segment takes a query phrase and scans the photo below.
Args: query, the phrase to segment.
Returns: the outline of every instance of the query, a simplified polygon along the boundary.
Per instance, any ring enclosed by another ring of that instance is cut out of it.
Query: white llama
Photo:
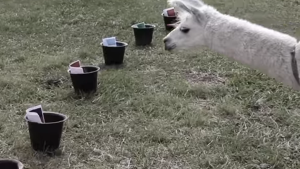
[[[298,69],[300,62],[300,45],[294,37],[249,22],[245,20],[227,15],[221,13],[211,6],[205,4],[198,0],[168,0],[168,3],[175,8],[178,13],[179,22],[175,29],[168,34],[164,39],[165,49],[170,51],[175,50],[183,50],[195,48],[207,48],[218,53],[226,56],[250,68],[258,70],[282,83],[287,86],[291,87],[296,90],[300,90],[300,86]]]

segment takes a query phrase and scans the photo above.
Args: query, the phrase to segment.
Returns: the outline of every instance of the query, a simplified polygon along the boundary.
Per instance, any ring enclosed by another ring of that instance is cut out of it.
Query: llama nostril
[[[162,41],[165,43],[169,42],[169,40],[170,39],[166,38]]]

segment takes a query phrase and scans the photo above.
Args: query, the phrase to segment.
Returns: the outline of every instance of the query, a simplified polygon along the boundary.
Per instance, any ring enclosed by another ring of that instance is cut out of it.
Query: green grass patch
[[[101,0],[0,0],[0,60],[0,158],[15,158],[23,162],[27,168],[35,169],[78,168],[92,169],[99,168],[133,168],[230,169],[263,169],[300,168],[299,142],[300,138],[299,93],[285,87],[257,71],[251,70],[211,51],[204,50],[173,54],[164,51],[162,39],[166,34],[161,13],[167,6],[167,1],[145,0],[141,1],[131,0],[122,1],[118,0],[105,1]],[[213,5],[222,12],[247,19],[251,21],[299,37],[300,19],[298,1],[268,0],[249,0],[242,2],[238,0],[204,0],[208,4]],[[62,139],[60,153],[50,156],[35,152],[31,149],[27,125],[24,120],[25,108],[42,103],[44,110],[60,112],[69,116]],[[74,94],[70,78],[67,72],[68,64],[79,58],[83,64],[100,65],[98,92],[92,96],[78,97]],[[108,68],[103,66],[104,61],[100,43],[103,37],[116,36],[118,40],[128,42],[124,66],[117,68]],[[156,25],[152,47],[135,47],[131,25],[138,22],[144,22]]]

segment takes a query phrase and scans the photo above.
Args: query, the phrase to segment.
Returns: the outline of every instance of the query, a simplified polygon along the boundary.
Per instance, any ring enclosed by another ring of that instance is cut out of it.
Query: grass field
[[[11,158],[18,159],[31,169],[106,169],[110,168],[121,169],[274,169],[300,169],[300,116],[299,112],[300,94],[287,88],[258,72],[249,69],[211,51],[202,50],[198,52],[172,54],[164,51],[162,39],[167,33],[164,28],[161,12],[167,5],[167,0],[5,0],[0,0],[0,128],[0,158]],[[300,38],[300,0],[208,0],[204,1],[214,6],[222,12],[243,18],[251,21],[289,34]],[[69,62],[79,59],[85,64],[100,65],[104,64],[100,42],[103,37],[116,36],[118,40],[127,42],[129,46],[126,50],[125,63],[123,67],[117,69],[100,66],[98,93],[94,97],[78,98],[74,94],[67,69]],[[35,152],[31,149],[27,125],[24,120],[25,110],[29,107],[42,103],[44,110],[60,112],[69,116],[61,143],[61,153],[50,156]],[[131,24],[142,21],[156,25],[152,47],[135,47]],[[60,86],[52,85],[52,81],[60,81]]]

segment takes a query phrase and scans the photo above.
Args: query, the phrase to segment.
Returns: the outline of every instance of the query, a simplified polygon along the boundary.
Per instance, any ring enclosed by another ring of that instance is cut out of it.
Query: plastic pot
[[[177,17],[175,16],[166,16],[162,14],[164,20],[165,28],[167,31],[170,31],[174,29],[174,26],[169,25],[172,24],[173,24],[177,22]]]
[[[60,145],[63,128],[65,122],[68,118],[64,115],[59,113],[54,112],[44,111],[44,113],[45,123],[38,123],[29,121],[25,115],[25,120],[27,121],[29,132],[31,144],[32,148],[37,151],[50,152],[54,151],[59,148]]]
[[[76,94],[85,93],[94,93],[97,91],[98,81],[98,73],[100,69],[100,67],[96,66],[81,66],[83,69],[84,73],[82,74],[71,74],[70,72],[70,75],[73,87]]]
[[[0,169],[23,169],[24,167],[23,165],[20,161],[11,159],[0,159]]]
[[[135,41],[137,46],[141,46],[150,45],[152,43],[153,35],[154,30],[155,26],[150,24],[145,24],[145,28],[138,28],[135,23],[135,25],[132,25],[133,31],[134,31]]]
[[[105,46],[101,43],[100,45],[102,46],[104,59],[105,63],[105,65],[118,65],[123,64],[125,52],[125,50],[128,45],[127,43],[123,42],[117,41],[116,46]]]

